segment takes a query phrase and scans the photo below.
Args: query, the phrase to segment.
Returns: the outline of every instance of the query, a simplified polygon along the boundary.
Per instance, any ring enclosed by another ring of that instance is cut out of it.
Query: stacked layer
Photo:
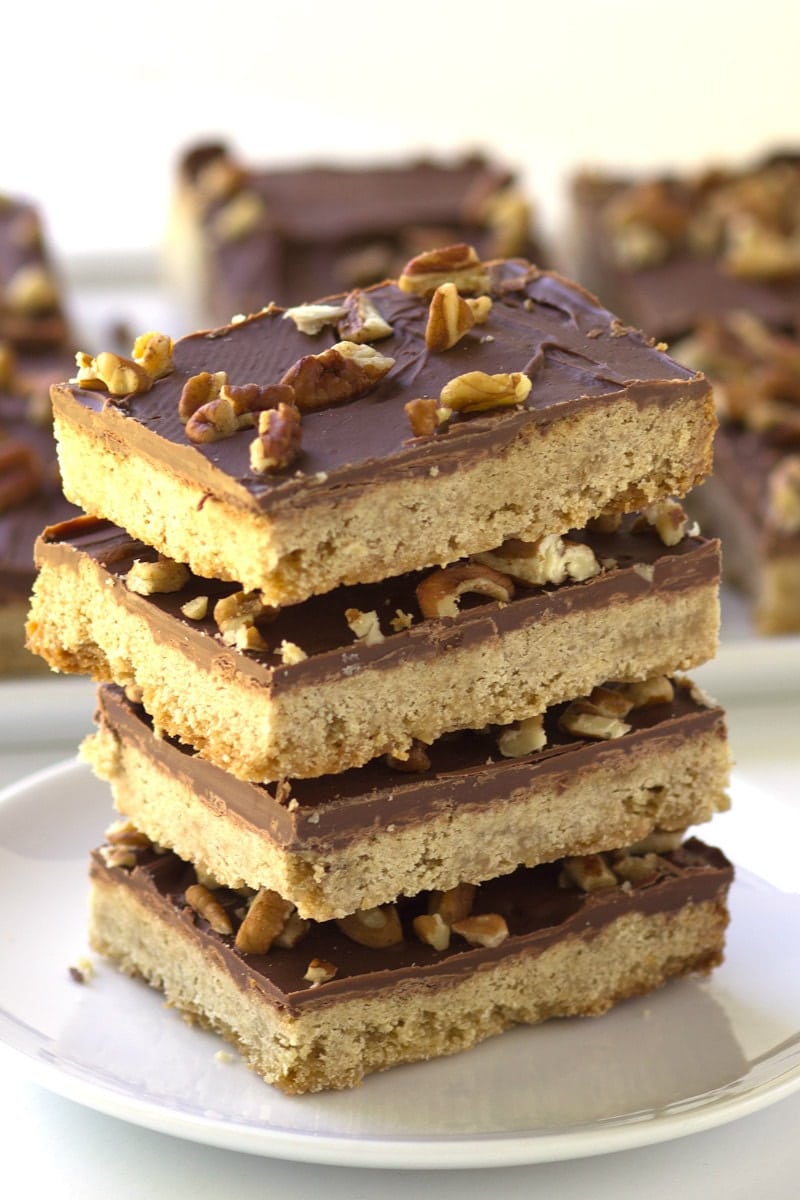
[[[724,538],[726,577],[753,598],[753,618],[761,633],[800,631],[800,469],[798,454],[800,429],[800,158],[784,153],[739,169],[709,171],[694,177],[624,179],[583,175],[575,185],[577,242],[573,267],[579,276],[609,298],[626,318],[662,338],[682,339],[673,352],[708,374],[718,400],[720,420],[713,479],[692,498],[692,509],[710,529]]]
[[[34,576],[33,547],[36,537],[47,524],[66,518],[77,511],[64,500],[59,483],[48,393],[50,384],[71,370],[70,336],[61,287],[46,244],[40,217],[32,203],[0,196],[0,675],[26,674],[43,666],[24,649],[25,617]]]
[[[398,281],[319,304],[267,311],[173,346],[154,333],[138,340],[133,358],[80,356],[78,379],[53,390],[65,490],[91,514],[47,531],[38,544],[39,572],[29,622],[29,645],[57,669],[89,673],[100,682],[97,731],[84,750],[123,814],[92,861],[92,944],[163,991],[174,1005],[233,1040],[264,1077],[291,1092],[350,1086],[372,1070],[456,1051],[517,1022],[593,1012],[721,959],[731,870],[721,854],[681,835],[726,805],[728,752],[722,712],[676,674],[712,657],[717,641],[718,546],[693,530],[676,500],[708,472],[714,417],[708,386],[572,285],[518,261],[486,264],[463,245],[413,259]]]

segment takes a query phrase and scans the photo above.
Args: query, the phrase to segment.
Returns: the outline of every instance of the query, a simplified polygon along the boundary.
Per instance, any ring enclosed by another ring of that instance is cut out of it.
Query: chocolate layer
[[[36,207],[28,201],[0,195],[0,340],[7,340],[18,348],[36,351],[66,349],[70,336],[59,283],[56,277],[53,262],[44,238],[40,215]],[[44,273],[52,286],[52,296],[46,299],[37,286],[35,299],[32,290],[28,303],[22,303],[15,296],[22,280],[32,272]]]
[[[261,630],[269,650],[241,652],[224,645],[211,615],[201,620],[187,620],[180,608],[199,595],[210,596],[209,615],[216,600],[235,591],[237,586],[193,577],[178,593],[141,596],[125,587],[124,577],[136,559],[155,559],[155,553],[108,522],[85,517],[49,528],[37,542],[37,564],[56,566],[61,570],[77,570],[88,555],[108,581],[119,604],[144,619],[156,641],[181,645],[201,669],[221,678],[237,675],[279,696],[293,688],[353,675],[365,668],[387,670],[413,659],[417,662],[431,661],[452,648],[492,643],[508,632],[573,612],[603,609],[655,593],[666,597],[711,584],[719,578],[719,544],[688,535],[674,547],[666,547],[652,528],[632,533],[633,518],[625,518],[618,533],[574,532],[568,536],[591,546],[604,570],[584,582],[568,582],[559,586],[519,587],[510,603],[486,601],[485,597],[465,596],[458,617],[423,620],[414,589],[426,572],[411,573],[375,584],[344,587],[283,609]],[[374,644],[356,640],[344,616],[349,608],[377,612],[385,638]],[[285,666],[279,650],[284,640],[302,648],[307,658]],[[399,610],[413,618],[412,627],[393,633],[390,622]]]
[[[649,752],[662,753],[691,737],[710,732],[723,739],[726,735],[723,710],[699,701],[689,681],[677,681],[672,702],[633,709],[625,719],[631,731],[609,742],[584,740],[564,732],[557,722],[566,705],[553,706],[545,715],[546,748],[519,758],[502,758],[497,747],[498,728],[444,736],[427,749],[430,769],[408,773],[393,769],[381,758],[362,767],[312,780],[294,780],[277,787],[241,782],[168,737],[153,738],[151,723],[139,705],[133,705],[115,685],[98,688],[98,722],[178,781],[215,812],[228,814],[267,834],[272,841],[288,850],[312,851],[317,847],[343,846],[390,823],[395,830],[448,811],[457,793],[459,811],[501,803],[518,790],[567,787],[579,773],[624,762],[627,758]]]
[[[602,409],[624,398],[640,406],[667,405],[688,395],[701,405],[709,387],[703,378],[678,365],[637,333],[626,329],[582,289],[521,262],[499,264],[493,272],[493,307],[485,324],[477,326],[446,353],[430,353],[423,341],[429,304],[387,283],[370,291],[371,299],[393,328],[392,335],[376,343],[382,354],[396,359],[393,369],[367,395],[346,404],[304,414],[302,454],[290,467],[268,476],[253,475],[248,461],[252,430],[199,446],[188,439],[178,415],[178,402],[186,379],[202,371],[226,371],[230,384],[275,383],[302,356],[320,353],[340,339],[331,326],[312,336],[301,332],[277,307],[234,325],[180,339],[175,348],[175,369],[146,393],[115,404],[106,395],[63,384],[54,389],[55,415],[125,455],[135,454],[170,472],[196,481],[211,496],[227,497],[238,505],[265,512],[302,509],[303,505],[332,502],[394,479],[426,479],[496,455],[534,426],[545,433],[551,424],[588,409]],[[413,439],[404,406],[410,398],[436,397],[453,376],[476,370],[491,374],[521,371],[533,378],[531,393],[519,408],[455,416],[434,435]]]
[[[480,155],[448,163],[420,160],[401,163],[342,166],[317,163],[295,167],[264,169],[237,162],[228,146],[210,143],[189,149],[181,164],[181,184],[195,199],[210,276],[205,298],[210,311],[226,321],[236,312],[253,312],[275,298],[291,304],[357,286],[365,286],[398,274],[407,260],[422,249],[465,241],[474,245],[484,257],[515,252],[541,263],[540,246],[533,236],[531,217],[523,219],[512,250],[505,249],[489,219],[490,202],[513,183],[513,171]],[[226,207],[244,196],[257,198],[264,207],[260,218],[234,238],[222,233]],[[204,185],[210,167],[218,176],[225,171],[229,186],[215,199]]]
[[[573,182],[577,247],[570,271],[626,320],[658,337],[671,340],[688,334],[705,318],[737,310],[758,314],[770,326],[795,331],[800,324],[800,269],[788,270],[782,274],[734,274],[722,260],[727,247],[725,229],[727,218],[759,216],[758,179],[777,167],[795,174],[795,194],[800,196],[800,157],[791,154],[768,158],[737,171],[718,170],[696,175],[626,176],[587,172],[578,175]],[[665,240],[664,257],[653,263],[626,264],[614,254],[614,209],[638,192],[657,189],[671,209],[672,220],[666,217],[661,200],[649,211],[645,201],[640,222],[645,229],[654,227]],[[769,213],[764,224],[771,229],[777,214]],[[764,208],[770,208],[770,196],[766,194]],[[776,231],[786,235],[786,225]]]
[[[196,881],[194,868],[170,853],[140,851],[134,868],[107,867],[99,851],[92,853],[91,877],[135,889],[139,899],[165,922],[182,924],[189,934],[202,940],[206,953],[223,962],[243,990],[257,989],[264,998],[291,1014],[345,998],[363,997],[400,985],[444,986],[491,963],[521,954],[537,954],[565,938],[589,939],[616,919],[636,911],[645,915],[674,912],[686,905],[724,900],[733,877],[733,868],[722,853],[693,838],[677,850],[661,856],[657,873],[634,885],[607,888],[589,893],[559,886],[560,862],[519,871],[480,886],[472,913],[497,913],[505,918],[510,937],[496,948],[470,947],[454,936],[447,951],[437,951],[416,939],[410,931],[413,916],[426,909],[427,896],[399,900],[398,907],[406,938],[402,943],[378,951],[351,941],[333,921],[313,924],[307,936],[292,949],[273,948],[268,955],[243,955],[234,948],[232,936],[216,934],[184,901],[185,890]],[[303,977],[313,957],[333,963],[338,970],[334,980],[311,986]],[[221,888],[214,894],[231,914],[241,907],[242,895]]]

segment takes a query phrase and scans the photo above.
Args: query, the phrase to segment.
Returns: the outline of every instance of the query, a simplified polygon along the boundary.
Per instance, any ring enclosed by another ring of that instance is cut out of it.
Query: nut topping
[[[206,595],[199,595],[182,605],[180,611],[187,619],[200,621],[206,617],[210,598]]]
[[[214,931],[222,935],[228,935],[232,933],[233,929],[230,917],[215,896],[205,885],[197,883],[187,888],[184,897],[187,904],[200,916],[205,919]]]
[[[446,384],[440,394],[440,404],[450,410],[466,413],[488,411],[496,408],[518,406],[523,404],[531,389],[531,379],[523,372],[503,373],[490,375],[480,371],[472,371],[456,377]]]
[[[244,649],[266,649],[255,626],[257,622],[271,618],[275,611],[272,607],[265,605],[259,591],[237,591],[217,601],[213,610],[213,616],[225,644]]]
[[[686,535],[693,536],[697,531],[690,524],[689,518],[680,504],[676,500],[666,499],[657,501],[644,509],[632,527],[633,532],[638,532],[648,525],[655,527],[663,544],[670,546],[678,545]]]
[[[463,882],[447,890],[434,890],[430,892],[428,899],[428,914],[438,914],[448,926],[467,917],[471,912],[477,890],[477,885]]]
[[[608,740],[622,736],[630,730],[631,726],[622,721],[618,716],[611,714],[584,697],[571,702],[559,718],[559,725],[564,731],[577,737],[601,740]]]
[[[281,402],[276,409],[268,409],[260,413],[258,421],[258,437],[250,444],[250,468],[256,475],[284,469],[293,463],[299,455],[302,441],[302,428],[300,411],[294,405]]]
[[[110,351],[103,351],[94,358],[80,351],[75,357],[78,367],[77,382],[80,387],[86,390],[106,390],[113,396],[121,397],[148,392],[152,387],[153,379],[141,365],[133,360],[124,358]]]
[[[450,941],[450,927],[443,919],[439,913],[422,914],[415,917],[412,922],[414,931],[419,940],[440,952],[448,949]]]
[[[475,313],[468,303],[460,296],[455,284],[450,281],[436,288],[431,299],[425,334],[425,342],[428,349],[434,352],[443,352],[454,346],[476,323]]]
[[[125,583],[129,591],[145,596],[156,594],[179,592],[190,579],[189,567],[160,554],[156,561],[135,560],[124,578]]]
[[[147,373],[153,380],[161,378],[169,374],[174,370],[173,351],[174,347],[173,340],[168,336],[155,331],[151,331],[141,335],[135,340],[132,353],[132,357]]]
[[[459,614],[459,598],[465,594],[479,594],[503,603],[509,603],[514,595],[514,583],[510,577],[488,566],[470,563],[454,565],[436,570],[422,579],[416,587],[416,594],[422,615],[426,618],[455,617]]]
[[[495,913],[488,913],[469,916],[453,923],[452,930],[461,936],[471,945],[486,947],[496,947],[506,940],[509,935],[507,923],[503,917]]]
[[[405,403],[404,410],[408,417],[413,437],[422,437],[434,435],[439,425],[441,410],[437,400],[430,398],[416,398]]]
[[[518,581],[530,585],[561,584],[569,578],[579,583],[599,573],[600,567],[592,549],[586,544],[572,541],[554,534],[545,536],[533,542],[525,542],[519,539],[509,539],[498,549],[473,556],[476,561],[503,572]]]
[[[294,906],[273,890],[262,887],[252,898],[246,914],[236,934],[235,946],[242,954],[265,954],[283,929]]]
[[[318,355],[306,355],[286,371],[280,383],[293,387],[296,404],[301,411],[313,411],[360,397],[366,393],[389,372],[395,360],[383,356],[372,347],[342,340]]]
[[[426,745],[418,739],[413,739],[406,758],[393,755],[385,755],[385,763],[390,769],[406,773],[412,773],[430,770],[431,764]]]
[[[357,943],[371,948],[378,949],[401,943],[403,939],[403,932],[395,904],[385,904],[371,909],[361,910],[346,917],[337,919],[336,923],[349,938]]]
[[[357,344],[376,341],[391,336],[393,332],[393,328],[380,313],[366,292],[356,289],[345,298],[343,315],[337,322],[337,328],[341,338]]]
[[[183,387],[179,401],[178,410],[179,417],[184,423],[206,404],[214,400],[219,396],[222,386],[227,383],[227,373],[223,371],[212,373],[203,371],[187,379]]]
[[[312,336],[318,334],[326,326],[336,324],[347,312],[346,308],[342,305],[313,304],[309,303],[289,308],[285,311],[283,319],[291,319],[299,331]]]
[[[543,715],[534,715],[506,728],[498,735],[497,742],[498,750],[503,757],[512,758],[522,757],[531,753],[542,749],[546,746],[547,740],[543,725]]]
[[[592,854],[581,856],[570,856],[563,859],[562,868],[564,879],[587,893],[611,887],[615,887],[619,884],[617,878],[601,854]]]
[[[481,293],[489,290],[490,283],[488,270],[479,258],[474,248],[463,243],[459,243],[438,249],[427,251],[412,258],[405,266],[398,280],[398,286],[402,291],[424,297],[430,296],[442,283],[453,282],[460,293]]]
[[[331,980],[337,975],[338,967],[326,960],[322,960],[318,958],[314,958],[310,962],[303,978],[314,986]]]
[[[367,645],[379,644],[385,640],[384,636],[380,628],[379,618],[375,610],[363,612],[355,608],[348,608],[345,612],[345,618],[348,625],[355,635],[357,640]]]
[[[631,702],[633,709],[661,704],[670,703],[674,697],[674,688],[670,679],[665,676],[656,676],[643,681],[627,683],[618,685],[619,689]]]

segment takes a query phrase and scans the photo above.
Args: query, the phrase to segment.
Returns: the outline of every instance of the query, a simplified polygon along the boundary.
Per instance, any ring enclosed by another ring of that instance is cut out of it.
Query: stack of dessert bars
[[[28,625],[29,646],[57,670],[89,674],[98,681],[97,728],[83,748],[97,775],[109,782],[118,814],[91,859],[91,945],[125,971],[160,989],[180,1012],[225,1036],[267,1081],[293,1093],[354,1086],[369,1072],[460,1051],[515,1024],[592,1013],[722,960],[732,868],[722,853],[683,832],[727,806],[728,752],[723,712],[681,674],[716,653],[719,547],[691,527],[678,500],[708,473],[715,422],[709,384],[619,321],[582,289],[523,260],[482,261],[472,247],[457,243],[413,257],[396,280],[314,304],[265,310],[175,342],[155,332],[138,337],[131,356],[79,354],[77,378],[52,390],[65,492],[87,515],[48,529],[37,544],[38,575]]]

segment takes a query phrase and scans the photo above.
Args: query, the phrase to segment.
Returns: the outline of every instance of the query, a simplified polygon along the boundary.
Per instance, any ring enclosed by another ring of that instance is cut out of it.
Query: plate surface
[[[458,1056],[373,1076],[353,1092],[287,1098],[255,1077],[215,1036],[186,1025],[152,990],[95,959],[96,974],[83,986],[71,980],[68,968],[86,954],[86,860],[114,815],[108,790],[83,765],[70,761],[29,778],[0,795],[0,1047],[23,1061],[35,1082],[93,1108],[149,1128],[215,1146],[306,1162],[399,1168],[500,1166],[581,1157],[654,1143],[722,1124],[800,1089],[800,896],[793,857],[800,832],[800,815],[740,781],[735,781],[732,812],[715,818],[713,839],[738,864],[726,963],[708,980],[680,980],[648,997],[625,1003],[600,1019],[574,1019],[511,1032]]]

